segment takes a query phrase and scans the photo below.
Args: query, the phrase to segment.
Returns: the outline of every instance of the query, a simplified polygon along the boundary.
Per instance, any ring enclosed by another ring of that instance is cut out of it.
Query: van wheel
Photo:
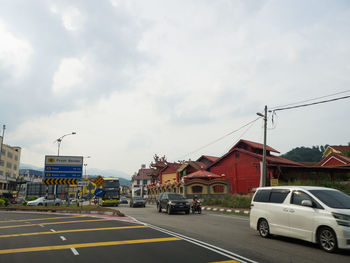
[[[331,253],[337,250],[337,240],[336,235],[332,229],[328,227],[324,227],[320,228],[317,235],[319,244],[321,248],[327,252]]]
[[[170,206],[167,206],[167,213],[170,215],[172,213],[171,208]]]
[[[258,231],[261,237],[266,238],[270,237],[269,226],[268,221],[264,219],[260,219],[258,223]]]

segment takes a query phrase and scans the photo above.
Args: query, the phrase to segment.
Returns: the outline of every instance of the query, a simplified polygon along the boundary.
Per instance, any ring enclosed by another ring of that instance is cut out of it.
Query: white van
[[[250,220],[250,227],[258,231],[261,236],[265,238],[272,234],[297,238],[319,244],[321,248],[328,252],[334,252],[337,248],[346,249],[350,249],[350,196],[340,191],[331,188],[300,186],[282,186],[278,187],[265,187],[257,188],[251,203]]]

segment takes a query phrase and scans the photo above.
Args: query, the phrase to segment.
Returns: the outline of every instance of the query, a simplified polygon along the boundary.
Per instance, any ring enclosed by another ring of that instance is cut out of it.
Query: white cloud
[[[71,6],[66,6],[62,5],[58,6],[59,5],[52,4],[49,8],[49,10],[53,13],[61,16],[62,23],[66,30],[71,31],[75,31],[79,30],[83,28],[86,20],[85,16],[83,15],[77,7]]]
[[[0,20],[0,64],[3,64],[3,67],[9,69],[14,80],[21,78],[27,74],[30,70],[29,64],[31,56],[33,53],[33,49],[31,45],[27,40],[16,37],[12,32],[8,31],[7,27],[6,27],[5,23]]]
[[[52,89],[54,93],[60,96],[67,95],[72,89],[77,88],[82,88],[83,78],[87,72],[88,68],[88,62],[86,56],[81,58],[65,58],[61,60],[60,64],[58,69],[54,75]]]

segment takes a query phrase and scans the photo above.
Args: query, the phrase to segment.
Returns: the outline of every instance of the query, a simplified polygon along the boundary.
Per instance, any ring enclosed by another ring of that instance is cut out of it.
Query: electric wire
[[[254,120],[249,122],[237,129],[233,131],[232,131],[225,135],[203,146],[195,150],[188,153],[177,158],[175,159],[181,159],[189,155],[191,155],[213,144],[214,144],[238,131],[257,121],[257,120],[261,118],[262,117],[259,117],[255,119]]]
[[[344,91],[343,91],[327,95],[326,95],[319,97],[315,98],[302,101],[288,104],[284,105],[282,105],[270,108],[270,111],[273,111],[274,109],[287,107],[298,104],[303,103],[305,103],[311,101],[322,99],[327,97],[331,97],[337,95],[350,92],[350,90],[346,90]]]
[[[331,102],[344,99],[350,98],[350,96],[342,96],[344,97],[340,97],[328,100],[321,101],[307,104],[298,105],[287,107],[280,108],[276,108],[271,110],[269,110],[269,112],[273,112],[285,110],[304,107],[320,104]]]

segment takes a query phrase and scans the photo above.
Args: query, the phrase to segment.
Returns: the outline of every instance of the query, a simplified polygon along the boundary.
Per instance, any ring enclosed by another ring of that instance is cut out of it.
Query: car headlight
[[[350,227],[350,216],[348,215],[347,215],[336,213],[333,212],[332,214],[333,216],[336,220],[338,225],[340,225]]]
[[[171,201],[169,201],[168,203],[169,205],[173,205],[176,204]]]

